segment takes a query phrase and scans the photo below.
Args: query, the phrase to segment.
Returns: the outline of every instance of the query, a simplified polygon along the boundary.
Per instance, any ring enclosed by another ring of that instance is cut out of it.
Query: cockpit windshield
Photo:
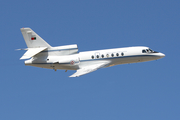
[[[143,48],[142,53],[159,53],[155,51],[154,51],[151,49],[144,49]]]

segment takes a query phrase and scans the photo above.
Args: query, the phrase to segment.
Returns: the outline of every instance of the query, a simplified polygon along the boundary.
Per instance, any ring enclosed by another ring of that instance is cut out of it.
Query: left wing
[[[77,72],[72,75],[68,77],[78,77],[82,75],[84,75],[97,70],[106,66],[110,63],[108,62],[103,62],[105,63],[101,63],[92,65],[86,66],[83,68],[77,69],[79,70],[75,71]]]

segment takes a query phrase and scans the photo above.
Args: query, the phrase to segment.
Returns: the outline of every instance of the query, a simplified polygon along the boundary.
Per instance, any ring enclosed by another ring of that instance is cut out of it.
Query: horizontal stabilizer
[[[27,59],[32,57],[44,50],[48,48],[46,47],[42,47],[38,48],[28,48],[27,52],[19,59]]]

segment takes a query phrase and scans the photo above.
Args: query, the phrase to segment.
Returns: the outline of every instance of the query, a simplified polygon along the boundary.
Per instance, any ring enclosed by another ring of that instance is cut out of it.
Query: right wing
[[[84,75],[97,70],[106,66],[110,63],[108,62],[104,62],[106,63],[100,63],[93,65],[87,66],[83,68],[77,69],[79,70],[75,71],[77,72],[72,75],[68,77],[78,77],[82,75]]]

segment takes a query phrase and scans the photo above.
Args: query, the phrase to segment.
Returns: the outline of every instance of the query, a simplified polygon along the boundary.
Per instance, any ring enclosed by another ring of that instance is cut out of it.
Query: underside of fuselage
[[[54,69],[58,70],[56,69],[69,70],[75,70],[79,69],[79,65],[73,65],[73,66],[69,64],[65,64],[53,63],[34,63],[30,64],[32,63],[28,64],[30,63],[24,63],[26,64],[24,65],[37,67],[50,69]]]

